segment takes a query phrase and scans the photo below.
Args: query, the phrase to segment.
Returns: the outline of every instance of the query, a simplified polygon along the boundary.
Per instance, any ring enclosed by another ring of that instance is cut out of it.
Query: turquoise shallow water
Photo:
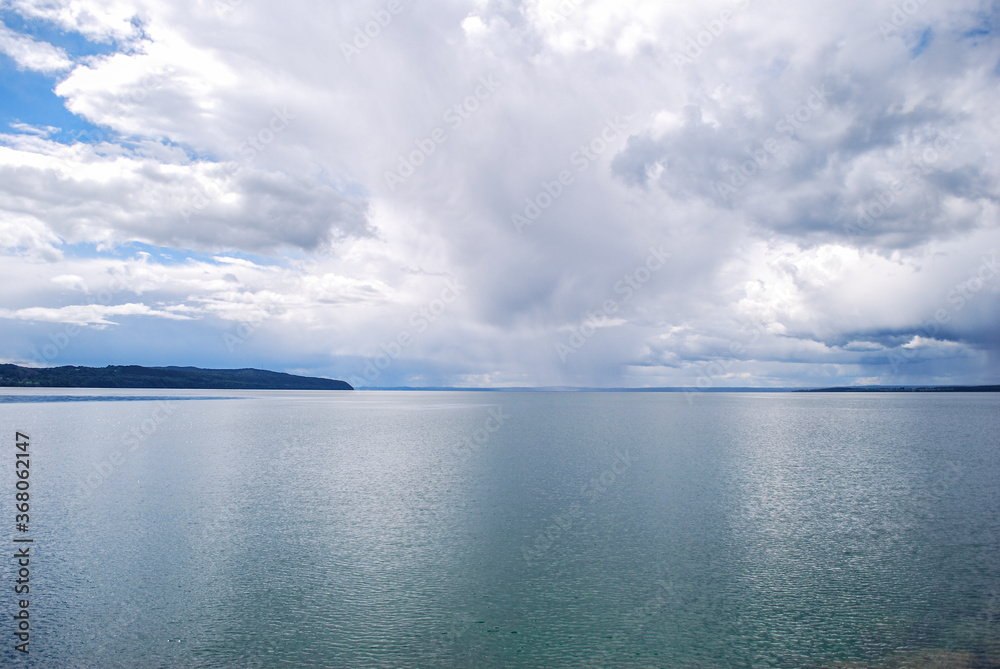
[[[425,392],[225,392],[157,392],[154,400],[108,401],[109,391],[61,391],[49,395],[103,395],[103,401],[0,401],[0,424],[10,443],[4,449],[0,509],[12,505],[14,430],[29,433],[32,445],[32,654],[24,659],[13,652],[12,623],[0,635],[0,662],[45,667],[932,667],[1000,667],[1000,394],[702,394]],[[0,564],[0,611],[13,613],[13,559]],[[41,399],[45,391],[6,392]]]

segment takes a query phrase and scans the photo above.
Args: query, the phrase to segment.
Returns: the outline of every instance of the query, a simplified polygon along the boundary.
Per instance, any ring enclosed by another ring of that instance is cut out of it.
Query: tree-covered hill
[[[193,367],[177,367],[109,366],[102,368],[74,366],[65,366],[49,368],[32,368],[3,363],[0,367],[0,387],[155,388],[197,389],[354,390],[346,381],[323,378],[298,376],[284,373],[255,369],[204,369]]]

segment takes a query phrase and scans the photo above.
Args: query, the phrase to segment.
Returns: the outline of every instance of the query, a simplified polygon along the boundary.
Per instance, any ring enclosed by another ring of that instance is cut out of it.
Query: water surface
[[[1000,394],[710,394],[225,391],[66,391],[5,391],[36,397],[34,402],[0,402],[0,424],[9,440],[2,481],[3,509],[13,494],[14,430],[30,433],[32,447],[32,652],[27,665],[76,667],[465,666],[488,667],[1000,667]],[[13,613],[13,560],[3,560],[1,606]],[[59,401],[59,395],[76,398],[115,395],[136,401]],[[0,660],[17,661],[8,625]]]

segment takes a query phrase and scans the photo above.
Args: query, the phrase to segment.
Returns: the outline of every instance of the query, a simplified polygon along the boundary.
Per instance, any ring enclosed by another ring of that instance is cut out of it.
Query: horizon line
[[[983,392],[1000,392],[1000,384],[951,384],[949,385],[876,385],[854,386],[794,386],[750,387],[728,386],[701,388],[693,386],[643,387],[608,387],[562,386],[461,387],[453,386],[357,386],[354,390],[379,391],[444,391],[509,392],[697,392],[701,393],[724,392],[869,392],[877,391],[888,392],[894,391],[909,392],[917,391],[958,392],[978,391]]]

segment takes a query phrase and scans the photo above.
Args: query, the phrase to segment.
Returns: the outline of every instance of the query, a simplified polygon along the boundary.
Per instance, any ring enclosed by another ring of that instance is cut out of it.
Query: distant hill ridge
[[[194,367],[148,367],[133,365],[122,366],[112,365],[103,368],[74,366],[64,366],[49,368],[32,368],[9,364],[0,364],[0,387],[125,388],[227,389],[298,390],[354,390],[346,381],[323,378],[299,376],[278,372],[248,368],[238,369],[205,369]]]

